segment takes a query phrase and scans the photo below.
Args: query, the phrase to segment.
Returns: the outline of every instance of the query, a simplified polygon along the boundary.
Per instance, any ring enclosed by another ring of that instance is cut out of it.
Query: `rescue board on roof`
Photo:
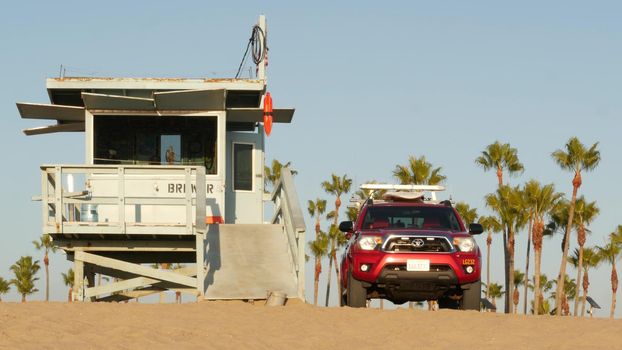
[[[383,195],[383,199],[387,201],[424,201],[424,192],[417,191],[407,192],[401,192],[391,191],[387,192]]]

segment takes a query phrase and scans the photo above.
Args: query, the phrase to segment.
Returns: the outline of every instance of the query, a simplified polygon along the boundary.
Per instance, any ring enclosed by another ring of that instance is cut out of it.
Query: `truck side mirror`
[[[339,229],[341,232],[348,233],[352,233],[354,230],[352,221],[342,221],[339,225]]]
[[[477,235],[482,233],[484,231],[482,225],[478,223],[472,223],[470,224],[469,225],[469,234],[473,235]]]

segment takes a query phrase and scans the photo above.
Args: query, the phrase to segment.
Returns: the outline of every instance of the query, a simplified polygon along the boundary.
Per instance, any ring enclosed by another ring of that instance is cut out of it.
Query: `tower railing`
[[[197,206],[196,194],[200,192],[205,199],[205,168],[201,166],[158,166],[136,165],[45,165],[41,167],[42,195],[42,218],[44,233],[55,235],[181,235],[194,235],[200,212],[205,216],[205,205]],[[158,219],[149,218],[145,220],[141,218],[141,209],[146,208],[162,207],[175,208],[177,215]],[[157,181],[168,180],[176,181],[181,190],[179,196],[166,196],[167,189],[158,187]],[[112,219],[101,220],[97,208],[105,208]]]
[[[271,221],[274,224],[282,224],[287,238],[295,270],[298,278],[299,290],[299,297],[304,300],[304,272],[306,232],[306,227],[304,221],[303,213],[299,203],[298,195],[293,180],[292,171],[288,168],[281,169],[281,176],[279,180],[276,184],[272,193],[271,199],[274,204],[274,214]]]

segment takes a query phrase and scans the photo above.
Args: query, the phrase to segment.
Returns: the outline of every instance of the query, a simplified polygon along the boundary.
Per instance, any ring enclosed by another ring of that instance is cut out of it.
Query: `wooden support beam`
[[[196,278],[181,275],[171,271],[159,270],[115,259],[108,258],[93,254],[80,251],[76,251],[74,257],[75,261],[81,261],[126,272],[140,276],[148,277],[196,288],[197,284]]]
[[[84,289],[84,297],[87,301],[90,296],[86,293],[88,289],[95,286],[95,274],[94,270],[93,265],[89,264],[85,264],[84,268],[86,280],[86,283]],[[90,301],[95,301],[95,299],[91,297]]]
[[[205,249],[205,240],[207,232],[206,224],[204,219],[206,215],[206,194],[205,171],[204,167],[197,168],[196,181],[197,192],[196,195],[195,232],[196,246],[195,244],[196,262],[196,288],[198,292],[199,301],[203,299],[205,290]]]
[[[110,294],[116,292],[145,286],[153,284],[160,282],[160,280],[143,277],[137,277],[131,279],[110,283],[103,285],[95,287],[89,288],[85,291],[85,297],[93,297],[98,296],[104,294]]]
[[[119,302],[142,297],[162,292],[162,289],[152,288],[147,289],[142,289],[134,291],[124,292],[119,293],[96,299],[96,301],[101,302]],[[177,288],[175,289],[169,289],[172,291],[178,291],[196,296],[196,290],[193,288]]]
[[[83,260],[76,259],[74,255],[74,285],[72,295],[73,293],[72,299],[78,301],[83,301],[84,277],[84,264]]]
[[[70,251],[76,250],[89,251],[105,251],[109,252],[116,251],[129,251],[134,252],[138,251],[153,252],[193,252],[195,249],[196,240],[149,240],[145,241],[141,240],[132,240],[128,241],[124,240],[86,240],[88,239],[79,240],[60,238],[54,238],[54,244],[62,249]]]
[[[93,268],[96,273],[120,279],[125,280],[137,277],[136,274],[134,274],[102,266],[93,265]],[[188,266],[180,269],[175,269],[173,271],[182,275],[189,276],[196,276],[196,268],[193,266]],[[178,286],[178,285],[173,283],[173,285]]]

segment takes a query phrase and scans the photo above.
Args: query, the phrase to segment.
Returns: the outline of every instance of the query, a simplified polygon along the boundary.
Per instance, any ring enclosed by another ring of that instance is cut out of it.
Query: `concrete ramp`
[[[281,291],[287,294],[288,298],[298,297],[298,283],[296,270],[289,242],[283,226],[279,224],[223,224],[219,225],[209,225],[206,237],[205,263],[206,267],[204,288],[206,299],[266,299],[268,291]]]

